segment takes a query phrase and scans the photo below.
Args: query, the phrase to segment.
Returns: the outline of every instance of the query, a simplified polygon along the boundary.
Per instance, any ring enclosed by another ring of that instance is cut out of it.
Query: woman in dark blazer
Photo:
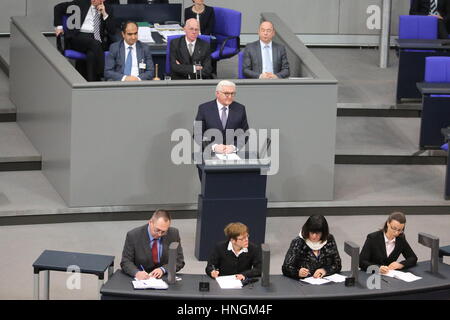
[[[321,215],[312,215],[303,226],[299,236],[292,240],[290,247],[287,252],[285,258],[282,268],[283,275],[295,279],[305,278],[312,276],[315,278],[319,278],[341,272],[341,261],[334,238],[329,232],[328,224],[325,218]]]
[[[259,277],[261,274],[261,267],[262,261],[260,248],[254,244],[249,242],[249,236],[248,227],[244,224],[237,222],[235,223],[230,223],[225,227],[224,232],[228,240],[217,244],[208,260],[208,261],[205,271],[207,275],[213,278],[217,278],[218,276],[235,275],[238,280],[245,280],[246,278]]]
[[[360,254],[360,268],[365,271],[366,271],[369,266],[374,265],[380,266],[380,273],[385,274],[389,272],[389,270],[398,270],[414,266],[417,262],[417,257],[408,243],[404,235],[405,226],[406,222],[406,218],[404,214],[400,212],[393,212],[390,215],[384,225],[383,229],[372,233],[368,235],[364,245]],[[406,259],[401,262],[396,262],[401,254]]]
[[[192,0],[194,5],[185,9],[185,21],[191,18],[194,18],[200,21],[200,33],[203,35],[211,35],[213,32],[215,21],[214,8],[204,4],[204,0]]]

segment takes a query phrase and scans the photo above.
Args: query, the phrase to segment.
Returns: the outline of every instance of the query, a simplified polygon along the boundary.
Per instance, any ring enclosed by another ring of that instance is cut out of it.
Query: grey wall
[[[218,6],[237,9],[243,13],[243,19],[242,34],[255,34],[261,12],[274,12],[284,21],[288,24],[295,34],[310,35],[318,37],[325,35],[333,35],[337,36],[348,35],[379,35],[379,30],[368,30],[366,26],[367,15],[366,10],[369,5],[381,5],[382,0],[282,0],[275,1],[271,0],[207,0],[206,3],[213,6]],[[15,16],[28,15],[34,19],[37,26],[43,31],[52,31],[53,6],[62,0],[1,0],[0,5],[0,33],[9,33],[9,16]],[[392,28],[393,34],[396,34],[397,28],[398,15],[408,13],[409,0],[393,0]],[[193,3],[189,0],[184,0],[186,7]],[[183,0],[171,0],[171,2],[178,3]],[[356,41],[364,41],[355,37]],[[328,38],[328,42],[333,41]]]

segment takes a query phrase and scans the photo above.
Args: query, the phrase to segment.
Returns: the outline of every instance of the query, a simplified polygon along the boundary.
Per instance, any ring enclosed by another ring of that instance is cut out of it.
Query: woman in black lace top
[[[299,236],[292,240],[290,247],[286,254],[282,269],[283,274],[288,277],[296,279],[304,278],[312,276],[315,278],[319,278],[341,272],[341,261],[334,237],[329,232],[328,224],[325,218],[321,215],[312,215],[303,226]]]

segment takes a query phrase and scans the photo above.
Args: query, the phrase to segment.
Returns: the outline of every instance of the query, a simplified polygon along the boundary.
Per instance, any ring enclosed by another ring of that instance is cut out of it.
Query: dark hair
[[[234,223],[229,223],[224,229],[224,233],[226,237],[230,240],[232,239],[236,240],[239,236],[249,232],[249,231],[248,227],[244,224],[239,222],[232,222]]]
[[[165,210],[161,209],[157,209],[153,214],[151,218],[152,221],[155,222],[160,218],[163,218],[165,222],[170,221],[171,221],[171,217],[169,212]]]
[[[312,232],[321,232],[322,234],[320,241],[321,239],[322,243],[325,239],[326,241],[329,235],[329,229],[328,224],[324,216],[320,215],[313,215],[308,218],[308,219],[302,228],[301,233],[302,236],[305,240],[309,238],[309,233]]]
[[[406,222],[406,218],[404,213],[400,212],[392,212],[389,216],[385,223],[383,227],[383,230],[386,234],[387,230],[387,224],[394,220],[400,223],[401,224],[405,224]]]
[[[125,32],[125,31],[127,27],[130,24],[134,24],[138,29],[138,24],[136,22],[129,20],[125,21],[121,24],[121,30],[124,34]]]

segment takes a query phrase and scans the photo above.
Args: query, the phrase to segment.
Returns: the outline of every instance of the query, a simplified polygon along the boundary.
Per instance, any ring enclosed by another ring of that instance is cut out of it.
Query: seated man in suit
[[[206,138],[210,138],[211,146],[213,152],[221,154],[229,154],[238,151],[245,143],[245,133],[249,128],[246,113],[245,106],[234,101],[236,90],[236,86],[233,82],[226,80],[221,80],[216,87],[216,99],[202,104],[198,108],[198,112],[195,121],[195,126],[201,125],[202,137],[193,136],[196,142],[200,143]],[[211,137],[207,137],[209,129],[215,129]],[[199,133],[198,127],[193,130]]]
[[[73,19],[79,22],[79,25],[75,24],[72,28],[68,25],[68,29],[65,35],[70,45],[71,49],[85,53],[87,55],[86,64],[86,81],[99,81],[103,75],[104,69],[104,52],[108,47],[108,36],[115,34],[115,25],[111,10],[108,4],[105,0],[72,0],[74,1],[60,3],[54,7],[54,22],[56,37],[63,33],[63,16],[68,15],[67,10],[70,6],[77,6],[80,10],[81,15],[80,19]]]
[[[409,15],[430,15],[438,17],[438,37],[441,39],[448,39],[448,33],[450,29],[450,21],[449,17],[450,11],[450,0],[412,0]]]
[[[110,47],[109,54],[106,59],[105,66],[105,76],[106,80],[123,81],[131,81],[152,80],[154,73],[154,69],[150,47],[137,40],[138,34],[138,25],[134,22],[128,21],[122,24],[122,34],[123,40],[112,44]]]
[[[208,43],[198,38],[200,29],[199,23],[196,19],[192,18],[187,20],[185,26],[184,25],[185,36],[172,40],[170,46],[170,63],[172,72],[171,79],[192,79],[201,78],[197,75],[200,74],[202,79],[209,79],[212,75],[212,68],[210,54],[210,48]]]
[[[270,21],[265,21],[260,24],[258,33],[259,35],[259,40],[248,44],[244,50],[243,63],[243,73],[246,78],[273,79],[289,77],[290,73],[285,46],[272,42],[275,32],[273,25]]]
[[[179,232],[176,228],[170,227],[171,221],[170,214],[164,210],[156,210],[147,224],[143,226],[135,228],[127,233],[122,255],[122,259],[120,264],[123,271],[127,274],[139,280],[144,280],[152,277],[159,278],[167,272],[169,247],[172,242],[179,242],[176,263],[176,271],[182,269],[185,265],[183,252],[180,240]]]

